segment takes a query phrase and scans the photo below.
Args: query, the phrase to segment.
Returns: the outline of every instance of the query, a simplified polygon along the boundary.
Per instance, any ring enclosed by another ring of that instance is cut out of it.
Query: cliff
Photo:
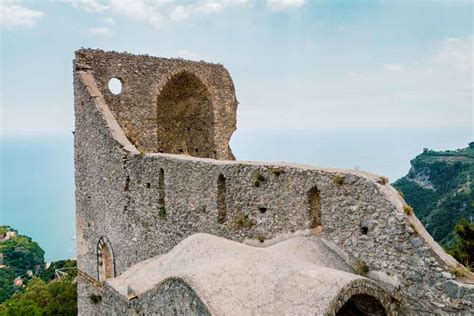
[[[463,149],[442,151],[426,150],[411,161],[411,168],[406,176],[396,181],[393,186],[403,193],[405,199],[413,208],[418,217],[436,241],[446,246],[452,244],[455,239],[454,228],[459,219],[464,218],[471,221],[474,217],[474,192],[471,187],[474,173],[474,142],[470,142],[469,147]]]

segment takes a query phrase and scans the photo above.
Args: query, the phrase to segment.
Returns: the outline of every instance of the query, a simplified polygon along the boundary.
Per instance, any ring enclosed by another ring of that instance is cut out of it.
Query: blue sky
[[[377,128],[398,129],[473,128],[473,1],[323,1],[313,0],[252,1],[238,0],[207,1],[109,0],[23,1],[0,0],[1,80],[1,137],[32,137],[70,134],[73,129],[72,62],[74,51],[82,46],[144,54],[218,62],[225,65],[233,77],[239,102],[238,129],[296,130],[347,129],[357,130]]]

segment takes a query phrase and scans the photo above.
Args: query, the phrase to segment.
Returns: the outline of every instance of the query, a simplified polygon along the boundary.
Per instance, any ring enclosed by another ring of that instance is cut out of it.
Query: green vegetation
[[[448,248],[453,246],[457,239],[454,228],[457,222],[462,218],[472,220],[474,216],[474,192],[471,188],[474,175],[474,146],[471,142],[468,148],[451,151],[436,152],[431,150],[426,150],[411,161],[412,167],[407,175],[394,183],[394,187],[400,191],[408,204],[412,206],[415,213],[436,241]]]
[[[165,207],[160,207],[158,211],[158,217],[161,219],[165,219],[166,217],[166,211]]]
[[[461,263],[472,270],[474,269],[474,223],[470,223],[470,222],[463,218],[458,221],[455,227],[456,236],[456,240],[454,244],[448,247],[447,251],[455,258]]]
[[[68,277],[47,283],[38,277],[34,277],[23,291],[15,293],[12,297],[0,305],[0,315],[70,315],[77,315],[77,301],[76,284],[71,277]]]
[[[251,219],[249,218],[248,214],[242,214],[236,218],[233,222],[229,224],[229,228],[234,229],[250,228],[256,223]]]
[[[44,250],[35,242],[29,237],[18,234],[19,233],[8,226],[0,226],[5,239],[0,244],[0,252],[3,256],[2,264],[4,265],[0,270],[0,304],[14,293],[15,291],[14,281],[17,276],[25,275],[29,271],[36,275],[42,272],[45,263],[44,260]],[[11,232],[8,238],[6,232]]]
[[[262,174],[257,171],[254,175],[255,180],[254,183],[254,187],[260,187],[261,183],[262,185],[266,180],[266,179]]]
[[[335,175],[333,179],[334,183],[336,183],[338,185],[342,185],[344,183],[345,177],[346,176],[337,175],[336,176]]]
[[[404,212],[408,215],[411,215],[413,213],[413,209],[410,205],[406,204],[404,204],[403,207]]]
[[[46,270],[44,259],[44,252],[39,245],[27,236],[21,235],[16,231],[7,226],[0,226],[0,252],[3,256],[2,265],[0,269],[0,316],[7,315],[77,315],[77,295],[75,278],[77,274],[76,260],[64,260],[51,263]],[[15,287],[14,282],[16,278],[21,281]]]
[[[377,183],[382,184],[380,185],[385,185],[389,182],[387,177],[383,176],[380,176],[377,181]]]
[[[101,295],[96,294],[94,293],[90,293],[88,297],[91,303],[96,304],[100,303],[102,300],[102,299]]]
[[[367,265],[365,261],[361,260],[357,260],[355,263],[354,268],[355,272],[360,275],[362,275],[366,274],[369,270]]]

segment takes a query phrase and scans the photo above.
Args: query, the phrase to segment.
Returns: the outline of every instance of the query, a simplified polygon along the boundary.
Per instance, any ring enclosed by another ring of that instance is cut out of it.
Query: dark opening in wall
[[[308,228],[315,228],[320,225],[321,225],[321,206],[320,193],[317,187],[315,186],[309,190],[308,195],[308,200],[309,210],[308,210],[310,222],[310,227]]]
[[[266,207],[259,207],[260,214],[261,213],[266,213],[267,209]]]
[[[165,206],[165,175],[163,167],[162,169],[161,167],[159,171],[158,188],[158,206],[161,210],[162,207],[164,210]]]
[[[157,117],[158,151],[162,151],[168,153],[188,154],[193,156],[211,158],[215,158],[214,131],[214,113],[210,94],[205,84],[195,75],[187,71],[183,71],[173,76],[166,84],[161,91],[157,99]]]
[[[351,297],[336,313],[337,316],[365,315],[372,315],[376,316],[378,315],[383,316],[387,314],[382,304],[374,297],[369,295],[363,294],[356,294]]]
[[[130,176],[126,176],[125,181],[124,187],[124,191],[127,192],[129,191],[130,180]]]
[[[223,223],[226,221],[227,213],[227,194],[226,183],[226,179],[221,173],[218,178],[217,185],[217,200],[218,216],[217,221],[218,219],[218,223]]]
[[[368,233],[368,227],[366,226],[361,226],[361,230],[360,228],[362,234],[365,235]]]

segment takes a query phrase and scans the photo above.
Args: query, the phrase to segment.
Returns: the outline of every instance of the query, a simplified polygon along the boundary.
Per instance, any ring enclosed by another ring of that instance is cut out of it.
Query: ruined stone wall
[[[353,171],[316,168],[309,166],[214,160],[178,155],[152,153],[140,154],[125,136],[112,115],[106,104],[111,101],[111,109],[121,104],[121,100],[110,101],[110,96],[103,96],[98,87],[106,83],[94,80],[95,72],[79,67],[75,74],[76,129],[75,136],[77,234],[78,268],[91,276],[98,278],[97,245],[101,237],[106,236],[112,248],[115,273],[119,275],[132,265],[151,257],[166,253],[187,236],[201,231],[241,242],[253,238],[257,243],[287,233],[322,226],[321,235],[327,243],[353,264],[355,271],[365,274],[387,287],[394,298],[400,302],[402,313],[448,313],[473,311],[474,287],[456,280],[451,270],[458,264],[439,249],[413,215],[407,215],[403,210],[403,200],[394,189],[376,176]],[[86,301],[88,287],[80,285],[79,290],[79,307],[91,304]]]
[[[228,145],[231,136],[236,127],[236,112],[237,102],[232,81],[226,69],[221,65],[202,62],[195,62],[178,59],[159,58],[143,55],[138,56],[114,52],[106,52],[99,50],[83,49],[76,52],[75,64],[77,69],[93,72],[97,86],[113,114],[129,139],[140,151],[146,152],[187,153],[193,156],[221,159],[232,159],[232,154]],[[122,87],[120,94],[116,95],[109,91],[108,84],[113,77],[121,81]]]

